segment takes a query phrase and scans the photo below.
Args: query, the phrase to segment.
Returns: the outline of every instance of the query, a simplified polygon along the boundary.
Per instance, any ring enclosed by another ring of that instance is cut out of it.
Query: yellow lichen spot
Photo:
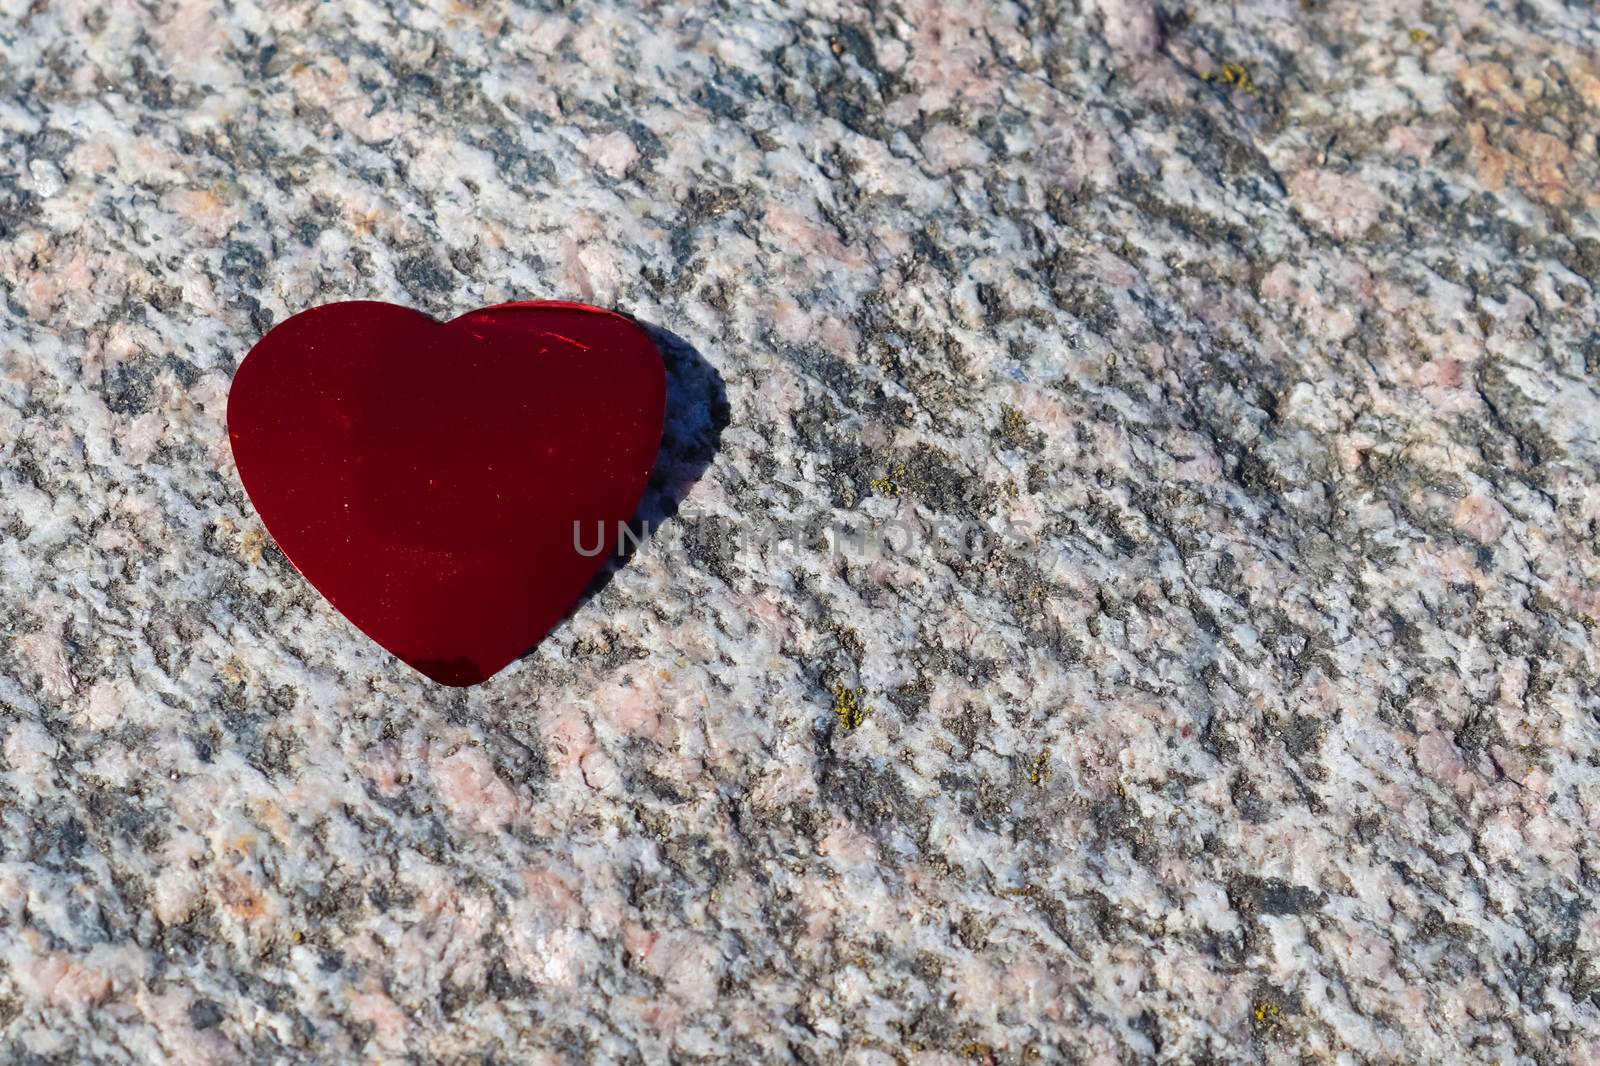
[[[1040,751],[1029,773],[1030,782],[1036,786],[1044,784],[1053,776],[1053,771],[1048,764],[1048,754]]]
[[[1220,79],[1223,83],[1253,94],[1257,88],[1248,69],[1244,64],[1235,62],[1228,62],[1223,64],[1220,74]]]
[[[997,432],[1000,439],[1010,446],[1019,450],[1033,450],[1038,446],[1039,440],[1038,434],[1030,428],[1027,417],[1019,410],[1008,405],[1002,408],[1002,417]]]
[[[1281,1020],[1283,1011],[1280,1005],[1270,1000],[1262,1000],[1253,1007],[1253,1014],[1256,1024],[1261,1028],[1269,1032],[1276,1030]]]
[[[852,689],[837,683],[833,688],[834,700],[833,712],[844,730],[854,730],[864,723],[873,712],[872,708],[863,702],[864,689],[858,688]]]
[[[905,464],[897,464],[888,475],[872,479],[870,485],[875,493],[889,497],[898,497],[900,493],[900,485],[896,479],[905,477],[906,471]]]
[[[1432,35],[1428,30],[1421,28],[1414,28],[1409,31],[1410,40],[1415,44],[1422,44],[1433,40]]]

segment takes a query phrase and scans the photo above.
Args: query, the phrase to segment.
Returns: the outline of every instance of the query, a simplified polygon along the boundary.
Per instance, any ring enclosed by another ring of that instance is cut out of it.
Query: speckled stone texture
[[[1595,624],[1600,617],[1599,23],[1580,0],[1333,0],[563,4],[0,1],[0,1060],[9,1063],[645,1063],[1594,1062],[1600,1058],[1600,733]],[[663,331],[678,400],[651,506],[661,528],[538,650],[484,687],[437,688],[375,648],[300,581],[267,539],[234,474],[222,420],[230,371],[264,329],[311,304],[378,297],[449,315],[507,298],[572,298],[625,308]],[[944,535],[962,522],[1010,532],[973,552]]]

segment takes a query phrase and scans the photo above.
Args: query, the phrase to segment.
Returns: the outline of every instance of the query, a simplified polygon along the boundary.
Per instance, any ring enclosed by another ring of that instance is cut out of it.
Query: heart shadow
[[[678,515],[680,505],[711,464],[719,448],[723,430],[730,424],[731,412],[722,375],[685,339],[663,328],[641,321],[662,355],[667,377],[663,436],[653,472],[629,526],[632,537],[624,537],[560,623],[564,624],[588,603],[602,593],[640,547]],[[537,653],[537,644],[519,657],[524,660]]]

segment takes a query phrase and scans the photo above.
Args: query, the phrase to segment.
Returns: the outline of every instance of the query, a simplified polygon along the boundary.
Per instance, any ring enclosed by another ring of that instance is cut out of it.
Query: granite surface
[[[1581,0],[1063,0],[555,3],[0,0],[0,1060],[9,1063],[1319,1063],[1600,1062],[1600,647],[1600,295],[1600,16]],[[680,397],[649,508],[660,527],[544,645],[481,688],[438,688],[379,651],[306,587],[266,537],[235,476],[222,421],[231,368],[269,325],[318,302],[389,299],[445,316],[507,298],[571,298],[624,308],[663,331]]]

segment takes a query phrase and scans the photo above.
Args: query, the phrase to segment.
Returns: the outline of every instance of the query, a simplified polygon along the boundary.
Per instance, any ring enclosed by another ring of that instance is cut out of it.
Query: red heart
[[[240,479],[269,532],[297,570],[358,628],[408,664],[442,684],[469,685],[484,680],[533,647],[569,610],[616,546],[618,525],[633,517],[663,439],[666,380],[662,357],[644,328],[621,314],[571,302],[518,302],[483,308],[443,324],[417,311],[382,302],[354,301],[319,306],[286,319],[253,347],[235,374],[228,402],[228,430]]]

